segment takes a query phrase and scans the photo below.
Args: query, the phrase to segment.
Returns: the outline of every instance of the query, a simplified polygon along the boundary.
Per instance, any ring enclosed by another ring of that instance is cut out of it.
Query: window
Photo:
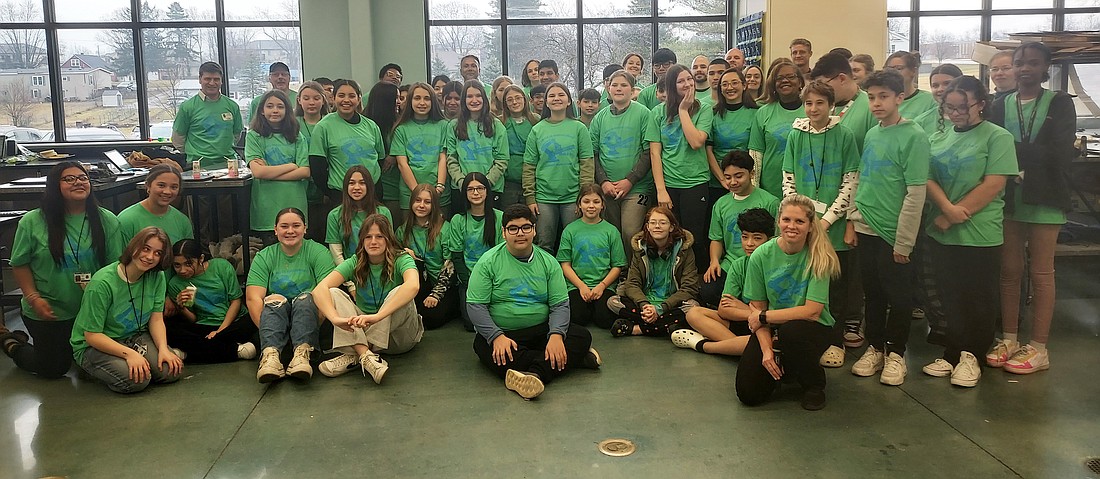
[[[602,89],[602,71],[608,64],[620,64],[627,53],[640,53],[644,59],[646,72],[655,48],[666,47],[676,52],[683,63],[695,55],[722,56],[729,45],[729,27],[727,19],[736,3],[723,0],[584,0],[578,1],[512,0],[425,0],[429,18],[428,53],[431,75],[445,74],[458,80],[460,58],[469,53],[481,58],[481,80],[488,83],[503,71],[519,83],[528,60],[554,59],[558,65],[560,81],[577,90],[590,87]],[[647,74],[638,81],[643,84],[651,82]]]
[[[198,67],[205,61],[216,61],[224,66],[223,89],[246,108],[254,93],[268,88],[268,67],[273,61],[284,61],[291,69],[293,87],[301,81],[302,64],[298,2],[294,0],[96,0],[92,6],[83,0],[18,0],[0,11],[0,71],[20,70],[17,76],[0,75],[0,91],[17,91],[21,107],[11,109],[0,100],[0,123],[39,129],[48,138],[68,138],[75,128],[92,128],[103,137],[137,139],[150,137],[150,129],[172,120],[180,103],[198,92]],[[54,126],[53,118],[64,119]]]

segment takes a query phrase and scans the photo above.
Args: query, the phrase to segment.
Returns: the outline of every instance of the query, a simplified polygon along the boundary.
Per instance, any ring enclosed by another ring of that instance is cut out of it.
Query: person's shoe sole
[[[284,377],[284,374],[269,373],[265,374],[261,374],[257,376],[258,383],[265,384],[270,383]]]
[[[926,366],[922,368],[922,372],[928,376],[940,378],[947,377],[951,375],[951,371],[945,371],[934,369]]]
[[[254,359],[258,356],[258,351],[255,346],[251,343],[243,343],[238,346],[238,351],[237,355],[239,359],[248,360]]]
[[[365,370],[364,372],[368,374],[376,384],[380,384],[388,370],[388,364],[382,364],[379,368],[371,370]]]
[[[896,379],[889,379],[885,376],[880,375],[880,383],[885,385],[892,386],[899,386],[903,384],[905,379],[905,375],[902,375]]]
[[[950,381],[951,384],[957,386],[971,388],[976,386],[980,378],[974,379],[959,379],[952,377]]]
[[[1006,362],[1002,369],[1010,373],[1021,375],[1025,375],[1035,373],[1041,371],[1048,370],[1050,366],[1049,363],[1047,364],[1032,368],[1024,369],[1016,369],[1010,366]]]
[[[805,394],[801,402],[801,407],[808,411],[818,411],[824,409],[827,403],[827,399],[822,391],[820,397],[816,397],[807,398],[808,394]]]
[[[506,388],[515,392],[526,400],[530,400],[536,398],[543,392],[545,387],[540,378],[536,376],[519,372],[515,370],[509,369],[506,373],[505,382]]]
[[[288,369],[286,374],[296,379],[303,380],[309,380],[312,376],[312,369],[308,364],[304,367],[300,367],[293,370]]]

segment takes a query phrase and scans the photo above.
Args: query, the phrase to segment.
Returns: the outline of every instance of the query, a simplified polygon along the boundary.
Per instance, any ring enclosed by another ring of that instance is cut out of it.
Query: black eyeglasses
[[[60,178],[60,180],[66,183],[71,185],[80,182],[89,182],[89,176],[84,174],[80,175],[67,175]]]
[[[533,224],[524,224],[526,225],[518,226],[513,225],[505,227],[505,231],[509,234],[513,235],[517,235],[521,232],[525,235],[529,234],[533,232],[535,227]]]
[[[472,193],[483,193],[488,189],[484,186],[472,186],[466,188],[466,191]]]

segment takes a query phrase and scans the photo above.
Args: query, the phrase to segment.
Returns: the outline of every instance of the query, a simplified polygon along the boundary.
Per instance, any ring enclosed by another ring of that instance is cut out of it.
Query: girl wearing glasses
[[[121,253],[123,243],[119,231],[119,222],[113,213],[98,206],[85,168],[79,162],[65,161],[50,170],[40,208],[32,210],[20,219],[14,237],[11,261],[13,275],[23,294],[21,305],[23,322],[28,331],[5,332],[0,338],[4,352],[21,368],[45,378],[59,378],[68,371],[73,360],[73,352],[69,341],[85,289],[93,274]],[[33,345],[27,342],[33,337]]]
[[[341,264],[344,260],[346,255],[352,254],[355,250],[360,228],[367,215],[378,213],[392,219],[389,209],[385,206],[379,204],[374,193],[374,183],[367,169],[359,164],[349,169],[343,181],[342,204],[329,212],[327,220],[326,239],[335,264]]]
[[[388,218],[374,213],[366,218],[360,231],[354,255],[339,265],[315,287],[312,293],[319,312],[334,325],[333,346],[341,355],[321,363],[318,370],[327,377],[336,377],[354,369],[361,369],[365,377],[368,373],[376,384],[380,384],[388,368],[388,364],[378,353],[400,354],[411,350],[422,338],[424,329],[414,302],[420,287],[418,272],[413,257],[399,247]],[[356,284],[354,299],[338,287],[349,280]]]
[[[601,329],[610,329],[613,317],[607,307],[607,301],[614,293],[614,287],[626,263],[626,259],[619,231],[600,216],[604,206],[604,198],[598,186],[591,184],[581,187],[576,204],[582,214],[581,218],[569,224],[563,231],[557,256],[568,284],[571,320],[582,325],[594,324]]]
[[[803,116],[803,107],[800,97],[805,82],[796,65],[788,59],[780,58],[775,61],[769,71],[765,90],[757,102],[761,105],[757,111],[752,129],[750,130],[749,149],[757,165],[753,169],[757,186],[778,198],[782,197],[782,176],[783,156],[786,148],[787,138],[791,130],[794,120]]]
[[[691,247],[694,240],[692,233],[682,228],[668,207],[658,205],[647,212],[644,229],[636,234],[631,240],[632,254],[626,280],[621,289],[622,294],[608,298],[608,308],[619,318],[611,325],[611,334],[616,337],[638,335],[668,337],[675,330],[686,326],[685,317],[686,311],[697,305],[699,278],[694,255]]]
[[[913,120],[927,111],[937,109],[937,103],[930,93],[918,89],[916,81],[921,63],[921,58],[919,52],[896,51],[887,58],[885,67],[898,71],[903,76],[905,88],[903,102],[899,108],[902,118]]]
[[[941,105],[949,84],[955,79],[963,75],[962,71],[956,66],[949,63],[936,66],[929,75],[929,79],[932,95],[936,105]],[[937,131],[943,130],[951,124],[950,120],[945,121],[941,106],[928,110],[912,120],[930,135]]]
[[[508,166],[509,154],[508,138],[502,122],[490,113],[486,94],[482,83],[477,79],[464,82],[458,117],[453,121],[444,144],[444,150],[447,156],[447,170],[457,193],[452,197],[452,212],[460,212],[466,209],[465,201],[466,195],[460,184],[469,173],[476,172],[485,176],[488,181],[485,185],[491,189],[490,194],[495,203],[504,189],[504,176]]]
[[[526,204],[538,218],[536,239],[539,246],[553,254],[556,250],[562,229],[577,218],[575,203],[581,186],[593,183],[594,168],[591,136],[586,126],[575,117],[571,94],[562,83],[553,83],[547,87],[546,106],[542,114],[542,120],[534,126],[528,139],[524,156],[523,185]]]
[[[458,293],[460,313],[467,331],[474,331],[466,310],[466,288],[473,268],[484,253],[501,242],[502,211],[494,208],[494,202],[489,186],[490,182],[484,173],[471,172],[464,177],[459,187],[465,195],[466,210],[453,216],[450,222],[450,230],[444,241],[443,257],[453,259],[460,283]]]
[[[528,97],[520,87],[512,85],[503,90],[505,108],[500,117],[506,130],[509,147],[509,159],[508,166],[505,176],[505,185],[500,204],[503,206],[524,203],[522,180],[523,161],[526,148],[526,142],[535,124],[539,122],[539,116],[532,112]]]
[[[952,128],[932,133],[930,172],[927,188],[931,222],[925,230],[931,239],[928,249],[937,288],[947,318],[946,347],[943,357],[925,367],[923,372],[936,377],[951,376],[951,384],[972,388],[981,376],[981,367],[976,358],[993,344],[999,297],[998,282],[1000,251],[1003,240],[1004,189],[1008,178],[1016,176],[1019,171],[1012,135],[1003,128],[985,120],[985,112],[992,101],[983,84],[973,76],[960,76],[946,90],[940,112],[951,121]]]

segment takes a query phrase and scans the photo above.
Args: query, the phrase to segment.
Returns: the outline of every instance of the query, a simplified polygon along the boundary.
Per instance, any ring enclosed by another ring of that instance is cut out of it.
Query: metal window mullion
[[[499,0],[500,17],[498,20],[498,27],[500,32],[501,52],[501,75],[507,75],[508,71],[508,28],[509,24],[508,20],[506,0]]]
[[[582,0],[576,0],[575,4],[576,10],[576,22],[577,40],[576,61],[575,87],[578,94],[584,87],[584,36],[583,9]]]
[[[140,9],[142,0],[131,0],[131,32],[134,50],[134,74],[136,82],[138,105],[138,124],[142,140],[151,137],[151,120],[148,109],[149,104],[148,95],[148,82],[144,62],[144,53],[143,30],[140,26]]]
[[[215,0],[215,27],[218,61],[223,69],[223,80],[221,86],[222,94],[228,96],[229,92],[229,84],[230,80],[229,75],[228,55],[226,46],[227,42],[226,33],[227,27],[225,23],[224,6],[224,0]]]
[[[55,15],[53,1],[43,0],[43,6],[44,24],[38,28],[44,28],[45,32],[48,77],[51,85],[51,110],[55,142],[64,141],[65,137],[64,108],[64,91],[61,71],[58,32],[54,21]]]

